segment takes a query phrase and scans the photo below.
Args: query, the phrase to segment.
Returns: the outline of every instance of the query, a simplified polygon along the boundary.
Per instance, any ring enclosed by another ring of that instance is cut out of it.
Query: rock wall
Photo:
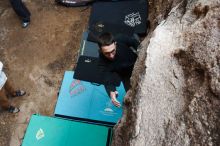
[[[161,145],[166,146],[189,146],[193,145],[216,146],[220,145],[220,1],[216,0],[211,0],[207,1],[203,0],[165,1],[149,1],[150,7],[150,11],[151,31],[145,39],[140,47],[139,58],[134,69],[132,79],[132,88],[127,94],[124,103],[124,114],[121,120],[115,128],[112,145],[115,146],[157,146]]]

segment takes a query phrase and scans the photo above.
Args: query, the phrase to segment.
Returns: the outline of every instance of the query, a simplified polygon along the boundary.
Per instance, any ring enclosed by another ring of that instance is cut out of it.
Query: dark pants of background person
[[[16,92],[15,91],[10,82],[10,81],[7,80],[5,84],[0,91],[0,106],[4,109],[6,110],[9,109],[10,105],[10,103],[8,99],[8,96],[6,95],[12,96],[14,96],[12,95]]]
[[[21,0],[10,0],[12,6],[14,10],[19,17],[21,17],[22,21],[25,22],[30,22],[30,16],[31,14],[27,8],[23,3]]]

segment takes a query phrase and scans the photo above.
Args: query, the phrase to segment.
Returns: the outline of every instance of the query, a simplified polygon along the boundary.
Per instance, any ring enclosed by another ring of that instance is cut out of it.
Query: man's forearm
[[[109,96],[110,96],[110,93],[116,91],[116,87],[112,85],[104,85],[106,91]]]

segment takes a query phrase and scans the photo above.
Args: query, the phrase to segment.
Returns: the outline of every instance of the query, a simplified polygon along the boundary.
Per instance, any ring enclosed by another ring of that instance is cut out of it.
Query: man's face
[[[106,46],[102,46],[101,49],[102,54],[108,59],[110,60],[114,60],[116,53],[116,42],[115,42],[110,45]]]

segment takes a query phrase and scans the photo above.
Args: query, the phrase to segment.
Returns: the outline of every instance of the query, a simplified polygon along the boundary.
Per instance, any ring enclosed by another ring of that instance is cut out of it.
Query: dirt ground
[[[13,10],[8,0],[2,0],[0,3],[0,59],[5,65],[5,71],[9,78],[14,84],[16,88],[21,88],[27,90],[27,95],[11,100],[11,103],[21,108],[20,114],[10,114],[4,111],[0,110],[0,146],[18,146],[21,144],[29,119],[33,113],[37,113],[44,115],[53,115],[54,108],[57,98],[57,93],[61,84],[62,79],[65,70],[72,70],[75,65],[81,37],[82,33],[86,28],[90,11],[90,8],[83,7],[75,8],[67,8],[62,6],[58,6],[53,0],[24,0],[31,13],[31,23],[29,27],[25,29],[21,28],[21,22]]]

